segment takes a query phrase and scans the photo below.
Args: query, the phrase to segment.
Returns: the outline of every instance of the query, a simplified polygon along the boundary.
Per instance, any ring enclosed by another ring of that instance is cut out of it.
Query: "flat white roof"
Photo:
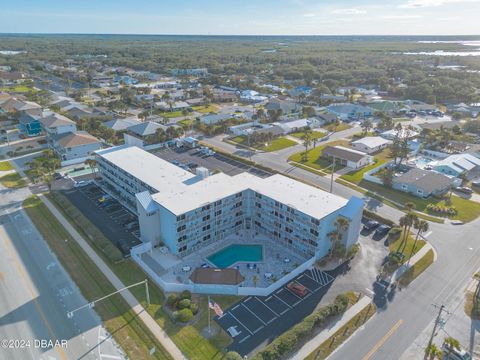
[[[120,146],[112,148],[100,150],[95,153],[126,171],[158,191],[151,198],[158,204],[174,214],[179,215],[248,189],[250,189],[315,218],[322,218],[345,206],[348,201],[343,198],[279,174],[274,175],[267,178],[261,178],[249,173],[243,173],[233,176],[220,173],[204,178],[197,176],[137,147]]]
[[[379,136],[375,136],[373,137],[365,137],[352,142],[352,144],[362,144],[371,148],[377,147],[378,146],[382,146],[382,145],[391,143],[391,141],[387,139],[385,139]]]
[[[119,146],[96,151],[97,155],[102,157],[158,191],[168,188],[177,188],[185,181],[194,178],[195,175],[176,166],[154,155],[135,146]]]

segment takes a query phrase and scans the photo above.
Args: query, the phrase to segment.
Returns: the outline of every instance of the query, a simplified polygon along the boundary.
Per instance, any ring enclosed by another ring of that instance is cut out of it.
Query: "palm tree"
[[[305,130],[303,137],[302,135],[303,144],[305,148],[304,157],[304,161],[307,161],[307,153],[312,141],[312,132],[309,128],[308,130]]]
[[[407,210],[407,212],[409,212],[413,211],[416,207],[415,203],[412,202],[408,202],[404,204],[404,205]]]
[[[456,339],[450,336],[445,338],[443,343],[445,346],[447,350],[447,353],[450,354],[451,352],[451,350],[455,349],[460,350],[461,346],[459,341]]]
[[[427,221],[418,219],[419,218],[414,218],[414,222],[413,226],[417,231],[415,239],[410,255],[409,259],[411,258],[414,253],[416,247],[417,241],[421,233],[427,232],[429,228],[429,224]]]
[[[431,344],[426,350],[426,354],[430,360],[437,359],[442,359],[442,357],[443,353],[441,349],[438,348],[435,344]]]
[[[92,172],[92,175],[95,174],[96,168],[96,164],[97,164],[96,160],[92,159],[87,159],[85,162],[86,165],[89,166]]]
[[[348,219],[344,217],[340,216],[338,216],[334,222],[335,230],[326,235],[330,238],[330,239],[332,243],[331,249],[331,255],[333,255],[333,251],[336,247],[338,242],[342,241],[344,236],[345,231],[347,231],[350,223]],[[345,249],[346,251],[346,246]]]
[[[254,285],[254,287],[256,287],[258,282],[258,277],[257,275],[253,275],[252,277],[252,281]]]
[[[418,218],[415,214],[411,213],[409,213],[400,218],[399,225],[404,228],[403,229],[403,237],[399,247],[396,251],[400,251],[400,249],[402,249],[401,251],[403,251],[407,243],[408,236],[410,232],[410,230],[413,225],[416,218]]]

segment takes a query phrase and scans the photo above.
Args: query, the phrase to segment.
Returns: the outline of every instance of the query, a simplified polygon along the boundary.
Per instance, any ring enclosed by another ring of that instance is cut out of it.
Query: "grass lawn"
[[[147,310],[172,339],[183,353],[190,359],[206,360],[211,359],[221,359],[224,354],[223,350],[230,342],[230,338],[219,326],[214,320],[210,324],[217,333],[214,337],[207,339],[202,336],[201,332],[208,322],[207,297],[203,296],[198,298],[199,302],[199,313],[196,320],[193,324],[185,325],[174,323],[163,307],[165,297],[161,289],[150,280],[150,292],[151,304]],[[90,244],[126,286],[144,280],[147,276],[132,259],[127,259],[119,263],[114,263],[101,251],[95,245],[91,239],[97,238],[92,235],[99,231],[86,217],[82,224],[88,223],[80,228],[72,218],[84,217],[66,198],[62,196],[68,202],[75,212],[69,209],[68,213],[63,209],[67,206],[63,200],[61,204],[55,202],[55,198],[49,195],[49,198],[65,216],[76,229]],[[218,303],[223,309],[240,300],[240,297],[230,296],[213,296],[214,301]],[[145,291],[140,288],[132,288],[132,292],[139,302],[146,308]]]
[[[0,91],[11,92],[21,93],[25,93],[30,91],[34,91],[34,89],[23,85],[18,85],[16,86],[0,88]]]
[[[327,159],[322,158],[321,156],[323,149],[327,146],[333,146],[337,145],[344,146],[348,146],[348,141],[342,140],[336,140],[338,141],[333,141],[325,145],[319,146],[315,148],[308,151],[306,161],[304,158],[304,151],[291,155],[288,160],[302,164],[313,168],[319,170],[326,172],[331,172],[331,169],[325,169],[331,165],[331,161]],[[344,168],[337,163],[336,170]]]
[[[311,133],[312,139],[319,139],[325,137],[327,134],[323,132],[317,131],[312,131]],[[302,140],[303,136],[304,136],[305,132],[293,132],[295,133],[290,133],[289,135],[299,139]]]
[[[197,112],[204,113],[215,113],[220,110],[220,107],[218,105],[212,104],[207,104],[209,105],[194,106],[193,105],[192,110]]]
[[[345,130],[350,129],[352,126],[346,123],[341,122],[338,126],[335,126],[335,124],[329,124],[322,127],[325,129],[329,132],[337,132]]]
[[[7,161],[2,161],[4,162],[0,162],[0,171],[6,171],[13,170],[14,168],[11,164],[11,163]]]
[[[259,144],[250,146],[256,149],[268,152],[276,151],[292,146],[297,145],[297,143],[291,140],[284,137],[280,137],[273,139],[270,143],[265,146],[264,144]],[[230,139],[229,140],[240,145],[248,147],[248,142],[246,136],[237,136]]]
[[[177,124],[180,124],[178,125],[188,127],[192,126],[195,120],[191,119],[183,119],[185,120],[178,121]]]
[[[402,243],[403,235],[403,231],[401,236],[393,242],[389,244],[389,249],[390,253],[401,252],[404,256],[402,263],[407,262],[410,256],[412,256],[418,252],[426,243],[425,241],[419,238],[415,246],[415,250],[412,252],[415,240],[413,235],[408,235],[406,243],[403,249],[400,249]]]
[[[182,113],[182,111],[165,111],[167,112],[163,112],[159,113],[159,116],[166,118],[172,118],[184,116]]]
[[[348,322],[344,325],[327,340],[315,349],[305,360],[315,360],[326,359],[329,355],[352,335],[355,331],[361,327],[375,314],[376,310],[376,305],[372,303],[368,305]]]
[[[1,177],[0,178],[0,183],[4,186],[8,188],[21,188],[26,186],[27,182],[23,179],[22,179],[18,173],[14,172],[15,173],[10,173]]]
[[[37,196],[32,196],[23,202],[25,210],[50,247],[81,291],[87,301],[92,301],[115,291],[114,287],[65,229]],[[149,350],[152,346],[156,346],[157,350],[152,357],[159,359],[172,359],[169,354],[153,336],[121,296],[113,296],[95,305],[95,309],[103,321],[104,325],[131,359],[150,359]]]
[[[399,282],[402,286],[406,286],[410,283],[416,278],[432,264],[434,260],[434,254],[433,250],[429,250],[421,259],[410,268],[400,277]]]
[[[480,320],[480,300],[476,300],[474,291],[467,291],[466,296],[464,308],[465,313],[474,320]]]
[[[419,198],[409,194],[377,184],[362,180],[359,184],[361,187],[370,191],[378,193],[386,198],[399,203],[403,205],[408,202],[413,202],[416,206],[416,210],[418,211],[437,216],[435,213],[430,213],[426,208],[428,204],[433,204],[446,206],[446,200],[431,197],[427,199]],[[450,217],[451,219],[460,220],[464,222],[468,222],[473,220],[480,216],[480,203],[461,198],[457,196],[451,196],[451,205],[457,209],[458,213],[454,216]],[[447,216],[438,215],[442,218]]]

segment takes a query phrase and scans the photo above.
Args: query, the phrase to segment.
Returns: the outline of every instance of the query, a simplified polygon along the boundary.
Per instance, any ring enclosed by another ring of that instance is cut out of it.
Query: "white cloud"
[[[367,13],[366,12],[366,11],[361,9],[353,8],[340,8],[342,9],[337,9],[332,11],[333,14],[352,15],[363,14]]]
[[[307,13],[302,15],[305,17],[314,17],[317,15],[313,13]]]
[[[421,15],[385,15],[380,17],[383,19],[392,20],[401,20],[418,19],[423,18],[423,16]]]
[[[398,6],[401,8],[418,8],[433,7],[437,7],[443,5],[455,3],[476,2],[480,2],[479,0],[408,0],[408,1]]]

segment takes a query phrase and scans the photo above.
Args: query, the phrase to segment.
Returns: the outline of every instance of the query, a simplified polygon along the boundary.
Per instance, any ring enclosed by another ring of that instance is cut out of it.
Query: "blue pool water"
[[[227,268],[237,262],[259,262],[263,260],[263,247],[260,245],[247,245],[235,244],[226,247],[215,253],[211,255],[207,258],[212,264],[219,268]]]

